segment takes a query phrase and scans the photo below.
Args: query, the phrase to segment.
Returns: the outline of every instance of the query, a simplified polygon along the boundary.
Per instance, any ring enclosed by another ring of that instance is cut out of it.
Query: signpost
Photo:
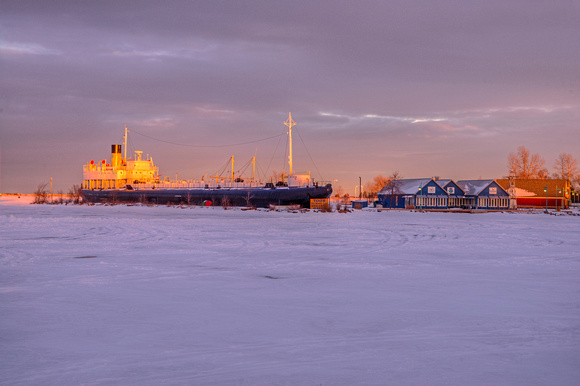
[[[324,209],[328,207],[329,205],[329,199],[327,198],[311,198],[310,201],[310,209]]]

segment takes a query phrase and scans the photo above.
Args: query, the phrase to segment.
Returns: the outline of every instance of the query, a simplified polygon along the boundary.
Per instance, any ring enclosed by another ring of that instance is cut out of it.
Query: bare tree
[[[390,193],[391,197],[390,203],[392,208],[394,198],[398,199],[398,195],[402,194],[401,193],[400,189],[401,181],[400,181],[402,177],[399,172],[400,171],[395,171],[389,178],[390,180],[388,184],[387,189]]]
[[[250,208],[254,207],[251,202],[251,201],[254,196],[255,195],[252,195],[250,190],[248,190],[247,194],[244,198],[246,205],[246,207]]]
[[[373,180],[366,183],[365,184],[364,189],[365,187],[365,195],[369,197],[373,197],[390,182],[391,179],[382,175],[378,175],[374,177],[373,176]]]
[[[566,153],[561,153],[555,161],[554,168],[558,177],[559,178],[570,181],[574,181],[575,179],[580,173],[577,160],[570,154]]]
[[[550,178],[549,171],[547,168],[541,168],[537,173],[537,178],[540,179],[546,179]]]
[[[363,197],[368,198],[373,197],[375,194],[376,193],[373,189],[373,183],[370,181],[369,181],[365,183],[363,187]]]
[[[378,175],[373,178],[373,180],[372,191],[376,193],[377,193],[383,188],[390,182],[392,178],[383,176],[384,175]]]
[[[107,203],[111,205],[115,205],[119,204],[118,193],[115,191],[111,191],[113,192],[110,192],[107,199]]]
[[[80,204],[81,200],[81,189],[80,185],[78,185],[74,184],[70,189],[69,187],[68,194],[69,198],[73,204]]]
[[[59,190],[57,194],[58,198],[52,203],[63,204],[65,203],[64,192],[62,190]]]
[[[34,192],[34,199],[33,203],[36,204],[44,204],[48,202],[48,197],[47,199],[48,194],[47,189],[47,183],[42,183],[37,186],[37,188]]]
[[[508,157],[508,166],[510,173],[513,173],[517,178],[526,179],[545,178],[547,172],[544,168],[545,160],[538,154],[531,155],[529,150],[524,146],[519,146],[517,153],[510,153]]]

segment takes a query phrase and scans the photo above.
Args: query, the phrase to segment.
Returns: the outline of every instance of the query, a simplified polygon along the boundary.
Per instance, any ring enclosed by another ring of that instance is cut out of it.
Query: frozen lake
[[[580,217],[505,213],[471,214],[357,211],[352,213],[287,213],[204,208],[26,205],[3,197],[0,203],[0,385],[102,384],[291,385],[579,385],[580,373]]]

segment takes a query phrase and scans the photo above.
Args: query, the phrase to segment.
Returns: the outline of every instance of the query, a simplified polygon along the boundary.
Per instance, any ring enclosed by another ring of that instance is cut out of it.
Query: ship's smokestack
[[[112,147],[111,154],[112,152],[111,161],[111,166],[115,167],[119,167],[121,163],[121,145],[117,144],[113,144]]]

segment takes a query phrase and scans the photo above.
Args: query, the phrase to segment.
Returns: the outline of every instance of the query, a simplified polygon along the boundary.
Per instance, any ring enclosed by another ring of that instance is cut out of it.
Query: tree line
[[[51,194],[48,188],[48,183],[40,183],[37,187],[33,194],[34,196],[33,204],[66,204],[70,203],[77,204],[81,204],[81,189],[80,185],[73,185],[69,190],[67,194],[65,195],[62,190],[55,194]]]
[[[508,157],[508,169],[510,176],[520,179],[561,179],[570,181],[574,186],[580,186],[580,172],[577,159],[568,153],[560,153],[553,163],[553,172],[551,173],[545,165],[545,160],[537,153],[532,155],[530,151],[524,146],[520,146],[515,153],[510,153]]]

